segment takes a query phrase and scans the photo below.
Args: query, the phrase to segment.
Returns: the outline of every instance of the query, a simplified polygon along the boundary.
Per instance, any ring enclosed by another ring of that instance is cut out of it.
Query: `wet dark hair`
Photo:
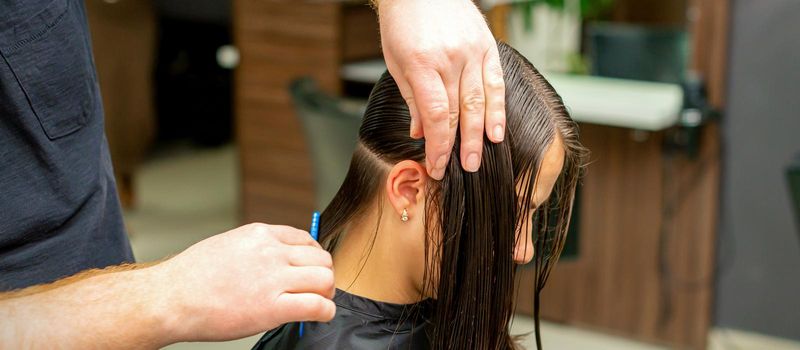
[[[554,89],[528,61],[509,45],[498,43],[506,88],[506,141],[497,145],[484,139],[482,165],[475,174],[464,171],[460,163],[460,141],[457,137],[444,177],[441,181],[430,181],[427,189],[425,225],[426,235],[426,269],[423,289],[436,295],[435,307],[427,333],[432,349],[508,349],[516,347],[507,329],[514,310],[514,282],[516,267],[513,258],[515,244],[526,244],[531,231],[535,253],[532,264],[535,271],[535,310],[537,346],[541,347],[538,326],[538,296],[562,250],[571,212],[575,190],[587,153],[578,140],[577,128]],[[425,143],[409,137],[410,118],[407,106],[391,76],[385,72],[371,93],[350,167],[342,186],[321,216],[320,239],[324,247],[334,253],[348,226],[374,206],[382,195],[382,185],[391,166],[406,159],[424,163]],[[522,227],[534,196],[535,182],[544,153],[555,139],[560,139],[565,152],[564,166],[548,200],[536,208],[531,227]],[[515,242],[516,230],[523,230],[519,238],[526,241]]]

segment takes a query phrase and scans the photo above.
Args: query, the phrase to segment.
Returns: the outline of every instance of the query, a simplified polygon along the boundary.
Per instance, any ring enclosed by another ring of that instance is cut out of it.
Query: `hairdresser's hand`
[[[480,165],[484,130],[489,139],[500,143],[504,137],[505,122],[504,83],[496,43],[480,11],[470,0],[379,0],[378,6],[383,53],[390,72],[396,81],[409,107],[412,120],[410,133],[413,138],[426,137],[426,166],[431,177],[441,180],[453,146],[459,121],[461,124],[461,163],[466,171],[476,171]]]
[[[162,294],[162,306],[176,315],[167,321],[167,329],[172,330],[177,341],[220,340],[234,339],[256,334],[291,321],[330,321],[335,313],[335,304],[330,300],[334,294],[334,282],[331,256],[318,245],[307,232],[285,226],[249,224],[201,241],[173,258],[153,267],[166,288]]]

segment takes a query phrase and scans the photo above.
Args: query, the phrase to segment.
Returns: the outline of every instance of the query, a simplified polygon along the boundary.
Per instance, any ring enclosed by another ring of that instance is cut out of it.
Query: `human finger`
[[[301,230],[290,226],[278,225],[267,225],[261,224],[267,227],[260,230],[266,231],[282,243],[289,245],[302,245],[316,247],[321,249],[319,243],[315,241],[307,231]]]
[[[331,254],[326,251],[315,247],[307,246],[293,246],[288,248],[288,260],[290,265],[295,267],[312,266],[316,266],[328,268],[332,268],[333,267]]]
[[[480,165],[484,138],[485,112],[485,101],[482,66],[482,60],[478,60],[467,64],[461,76],[460,89],[460,133],[461,139],[460,144],[461,150],[460,154],[462,167],[467,171],[473,172],[477,171]]]
[[[425,70],[408,75],[408,81],[414,94],[425,139],[426,149],[426,169],[432,178],[440,181],[443,177],[445,167],[449,159],[455,135],[455,130],[451,131],[451,116],[448,96],[448,92],[445,88],[445,84],[437,71],[433,70]]]
[[[496,143],[504,141],[506,124],[505,103],[505,85],[498,51],[496,45],[492,45],[490,49],[485,53],[483,64],[483,88],[485,96],[485,127],[486,133],[489,139]]]
[[[313,293],[332,298],[334,290],[334,280],[333,269],[319,266],[302,266],[300,267],[290,267],[283,271],[279,276],[284,286],[283,288],[285,292],[294,293]]]
[[[418,110],[416,105],[416,101],[414,98],[413,91],[407,81],[406,81],[401,74],[395,80],[400,92],[408,107],[411,121],[409,128],[409,135],[411,138],[418,139],[423,137],[422,123],[420,122]]]
[[[284,293],[279,295],[274,306],[275,311],[282,323],[298,321],[311,321],[326,322],[331,320],[335,316],[336,310],[336,304],[330,299],[314,293]]]

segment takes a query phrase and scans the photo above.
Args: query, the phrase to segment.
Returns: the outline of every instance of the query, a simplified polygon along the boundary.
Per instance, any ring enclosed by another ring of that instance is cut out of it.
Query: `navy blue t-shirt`
[[[124,229],[103,123],[103,112],[90,44],[90,36],[82,0],[0,0],[0,292],[53,281],[89,268],[99,268],[134,260]]]

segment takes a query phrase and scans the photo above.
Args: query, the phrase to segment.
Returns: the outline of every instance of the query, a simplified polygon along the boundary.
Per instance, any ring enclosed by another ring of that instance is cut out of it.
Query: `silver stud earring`
[[[409,219],[407,209],[403,209],[401,216],[401,221],[403,222],[407,222]]]

